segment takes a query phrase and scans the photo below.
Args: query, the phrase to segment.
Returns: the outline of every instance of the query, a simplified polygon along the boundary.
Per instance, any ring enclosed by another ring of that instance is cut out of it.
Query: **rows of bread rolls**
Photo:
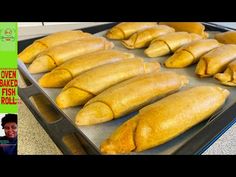
[[[182,68],[187,67],[193,64],[197,64],[195,73],[200,77],[213,77],[219,80],[223,85],[236,86],[236,66],[235,62],[236,58],[236,31],[231,31],[223,33],[219,33],[215,35],[215,39],[206,39],[210,36],[205,32],[205,28],[203,24],[196,22],[160,22],[158,25],[157,22],[153,28],[153,26],[142,29],[133,30],[133,34],[129,34],[123,38],[115,38],[117,30],[113,31],[113,33],[109,31],[106,36],[111,39],[120,39],[122,44],[128,49],[145,48],[144,53],[149,57],[157,57],[172,54],[163,64],[168,68]],[[127,30],[130,31],[128,27],[132,28],[132,23],[121,23],[113,28],[117,28],[125,34]],[[124,24],[126,28],[123,28]]]
[[[91,34],[82,32],[81,30],[77,30],[75,31],[66,31],[54,33],[45,37],[39,39],[35,41],[21,52],[19,55],[19,59],[20,59],[25,63],[30,63],[35,60],[36,57],[50,48],[70,42],[93,36]]]
[[[206,119],[223,105],[229,94],[228,90],[213,86],[206,86],[196,87],[178,92],[183,87],[188,83],[188,77],[172,72],[161,72],[159,62],[146,62],[141,58],[131,54],[112,49],[114,45],[110,42],[103,38],[97,37],[86,33],[84,37],[80,30],[78,39],[73,40],[69,37],[64,37],[69,39],[65,42],[61,42],[60,36],[64,33],[54,34],[35,42],[19,55],[22,60],[26,63],[34,62],[28,67],[31,73],[47,72],[39,80],[39,84],[43,87],[53,88],[58,87],[62,89],[55,101],[60,108],[65,108],[84,105],[76,116],[75,122],[78,126],[102,123],[116,119],[135,111],[139,110],[138,115],[132,118],[123,124],[106,140],[101,144],[101,151],[108,154],[115,153],[128,153],[132,151],[142,151],[162,144],[170,140],[200,122]],[[112,35],[112,31],[118,33],[119,39],[123,36],[126,39],[139,31],[151,29],[154,35],[165,35],[169,33],[173,34],[176,29],[155,23],[137,23],[127,24],[123,25],[127,32],[121,32],[119,26],[110,31],[107,36]],[[137,43],[139,47],[143,45],[146,47],[152,37],[142,43]],[[174,34],[183,34],[189,36],[187,32],[177,32]],[[179,48],[173,43],[174,49]],[[205,36],[206,32],[201,32],[201,34]],[[190,34],[190,36],[197,36],[194,34]],[[188,44],[183,42],[180,44]]]

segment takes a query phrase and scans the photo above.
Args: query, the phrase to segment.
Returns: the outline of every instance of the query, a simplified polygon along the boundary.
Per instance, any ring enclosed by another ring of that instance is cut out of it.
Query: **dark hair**
[[[17,115],[15,114],[6,114],[2,119],[2,124],[1,122],[2,128],[4,128],[5,124],[11,122],[15,122],[17,125]]]

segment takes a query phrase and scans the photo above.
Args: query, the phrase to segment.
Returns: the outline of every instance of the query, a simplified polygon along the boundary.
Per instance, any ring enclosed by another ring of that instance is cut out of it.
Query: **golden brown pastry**
[[[139,31],[133,34],[129,39],[125,40],[122,41],[122,43],[126,48],[131,49],[141,48],[148,47],[150,43],[153,39],[157,37],[168,33],[176,31],[174,29],[168,26],[164,25],[158,25],[158,26]]]
[[[113,39],[120,40],[129,38],[131,35],[140,30],[142,30],[153,27],[157,26],[157,22],[123,22],[113,27],[106,33],[106,37],[110,39]]]
[[[220,46],[221,44],[214,39],[204,39],[200,40],[197,40],[185,45],[179,49],[170,57],[164,63],[166,67],[171,68],[183,68],[195,63],[198,62],[198,61],[200,57],[208,52],[213,49]]]
[[[114,44],[113,43],[106,40],[105,38],[101,37],[92,37],[88,38],[85,38],[80,40],[74,41],[61,45],[52,48],[37,57],[29,67],[28,70],[29,68],[30,73],[38,73],[51,71],[53,69],[67,61],[75,57],[77,57],[83,55],[101,50],[104,50],[113,48]]]
[[[225,73],[219,73],[214,76],[217,79],[224,85],[232,86],[236,86],[236,60],[235,60],[229,64],[227,68],[224,72]]]
[[[75,31],[68,31],[58,32],[47,36],[43,38],[37,40],[32,44],[26,48],[20,53],[18,57],[25,63],[30,63],[34,60],[36,56],[42,52],[43,52],[52,47],[54,47],[58,45],[65,44],[65,43],[77,40],[88,37],[91,37],[92,35],[88,33],[85,33],[79,30]]]
[[[173,94],[141,109],[137,115],[127,121],[117,128],[111,136],[102,143],[100,148],[102,153],[107,154],[115,154],[128,153],[132,151],[140,152],[157,146],[163,144],[181,134],[195,125],[208,118],[224,104],[229,95],[229,91],[215,86],[199,86]]]
[[[188,79],[184,75],[179,75],[173,72],[152,72],[154,73],[145,74],[137,76],[107,89],[98,95],[87,102],[84,107],[80,110],[76,116],[76,125],[89,125],[96,124],[108,121],[119,118],[133,111],[137,110],[166,94],[171,93],[178,90],[186,84],[188,83]]]
[[[174,52],[179,48],[184,45],[198,39],[202,39],[200,38],[202,37],[194,33],[180,32],[175,32],[173,33],[169,33],[156,38],[150,44],[150,46],[143,52],[149,57],[157,57],[166,55],[172,52]]]
[[[104,64],[111,63],[128,59],[134,57],[134,55],[130,53],[127,53],[115,50],[104,50],[96,52],[80,56],[68,61],[65,63],[56,68],[50,72],[45,74],[41,79],[40,77],[39,84],[43,87],[63,87],[70,81],[81,73],[93,68],[100,66]]]
[[[219,41],[220,43],[229,44],[236,44],[236,31],[227,31],[229,32],[219,33],[215,35],[215,39]]]
[[[202,23],[198,22],[159,22],[160,25],[167,25],[173,28],[177,31],[185,31],[191,33],[195,33],[200,35],[204,38],[208,38],[208,36],[209,36],[207,32],[205,32],[205,27]]]
[[[214,49],[201,57],[199,62],[196,68],[196,74],[201,77],[208,77],[212,76],[217,73],[222,72],[226,69],[227,65],[233,60],[236,59],[236,45],[232,44],[226,44]]]
[[[144,62],[144,60],[140,58],[134,58],[112,63],[106,64],[95,68],[81,74],[67,84],[59,95],[57,96],[56,101],[57,105],[61,108],[65,108],[80,105],[86,103],[89,99],[97,95],[101,92],[107,88],[112,86],[120,82],[131,78],[138,75],[151,72],[160,70],[160,64],[157,62]]]

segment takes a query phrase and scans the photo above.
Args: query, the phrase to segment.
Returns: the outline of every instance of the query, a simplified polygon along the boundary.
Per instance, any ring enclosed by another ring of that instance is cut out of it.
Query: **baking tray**
[[[19,95],[29,109],[44,128],[52,139],[64,154],[76,154],[76,148],[82,148],[86,154],[101,154],[99,147],[102,141],[106,139],[118,126],[137,113],[137,111],[130,114],[119,119],[97,125],[87,126],[81,126],[77,127],[74,123],[74,117],[81,107],[78,107],[66,109],[61,109],[57,107],[54,101],[61,89],[49,89],[41,88],[36,81],[44,74],[36,74],[32,75],[27,71],[27,66],[18,59],[18,66],[21,76],[23,77],[27,87],[23,88],[19,88]],[[193,86],[202,85],[217,85],[230,90],[231,94],[225,105],[206,121],[199,124],[172,140],[162,145],[139,153],[133,152],[129,154],[201,154],[230,127],[231,127],[236,120],[236,88],[220,85],[219,82],[212,78],[207,78],[201,79],[197,77],[194,72],[196,65],[191,67],[183,69],[168,69],[162,66],[162,71],[168,70],[174,71],[178,73],[185,74],[189,77],[190,83],[183,90]],[[119,41],[113,41],[116,49],[132,53],[143,58],[148,61],[157,60],[162,64],[163,62],[168,56],[151,59],[146,57],[142,49],[129,50],[122,46]],[[112,24],[101,25],[93,27],[81,29],[81,30],[92,33],[97,36],[103,36],[107,30],[118,23],[110,23]],[[204,23],[211,36],[218,32],[228,31],[233,29],[209,23]],[[29,40],[19,41],[19,52],[20,52],[38,38],[34,38]],[[75,150],[65,143],[65,137],[71,134],[76,141],[73,146]]]

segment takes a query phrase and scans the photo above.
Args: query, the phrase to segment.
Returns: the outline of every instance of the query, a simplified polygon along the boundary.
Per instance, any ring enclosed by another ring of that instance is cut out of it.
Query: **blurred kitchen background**
[[[38,36],[40,36],[52,33],[59,31],[74,29],[76,29],[93,26],[95,25],[99,25],[109,23],[111,22],[19,22],[18,25],[18,30],[19,40],[21,40],[31,38]]]

